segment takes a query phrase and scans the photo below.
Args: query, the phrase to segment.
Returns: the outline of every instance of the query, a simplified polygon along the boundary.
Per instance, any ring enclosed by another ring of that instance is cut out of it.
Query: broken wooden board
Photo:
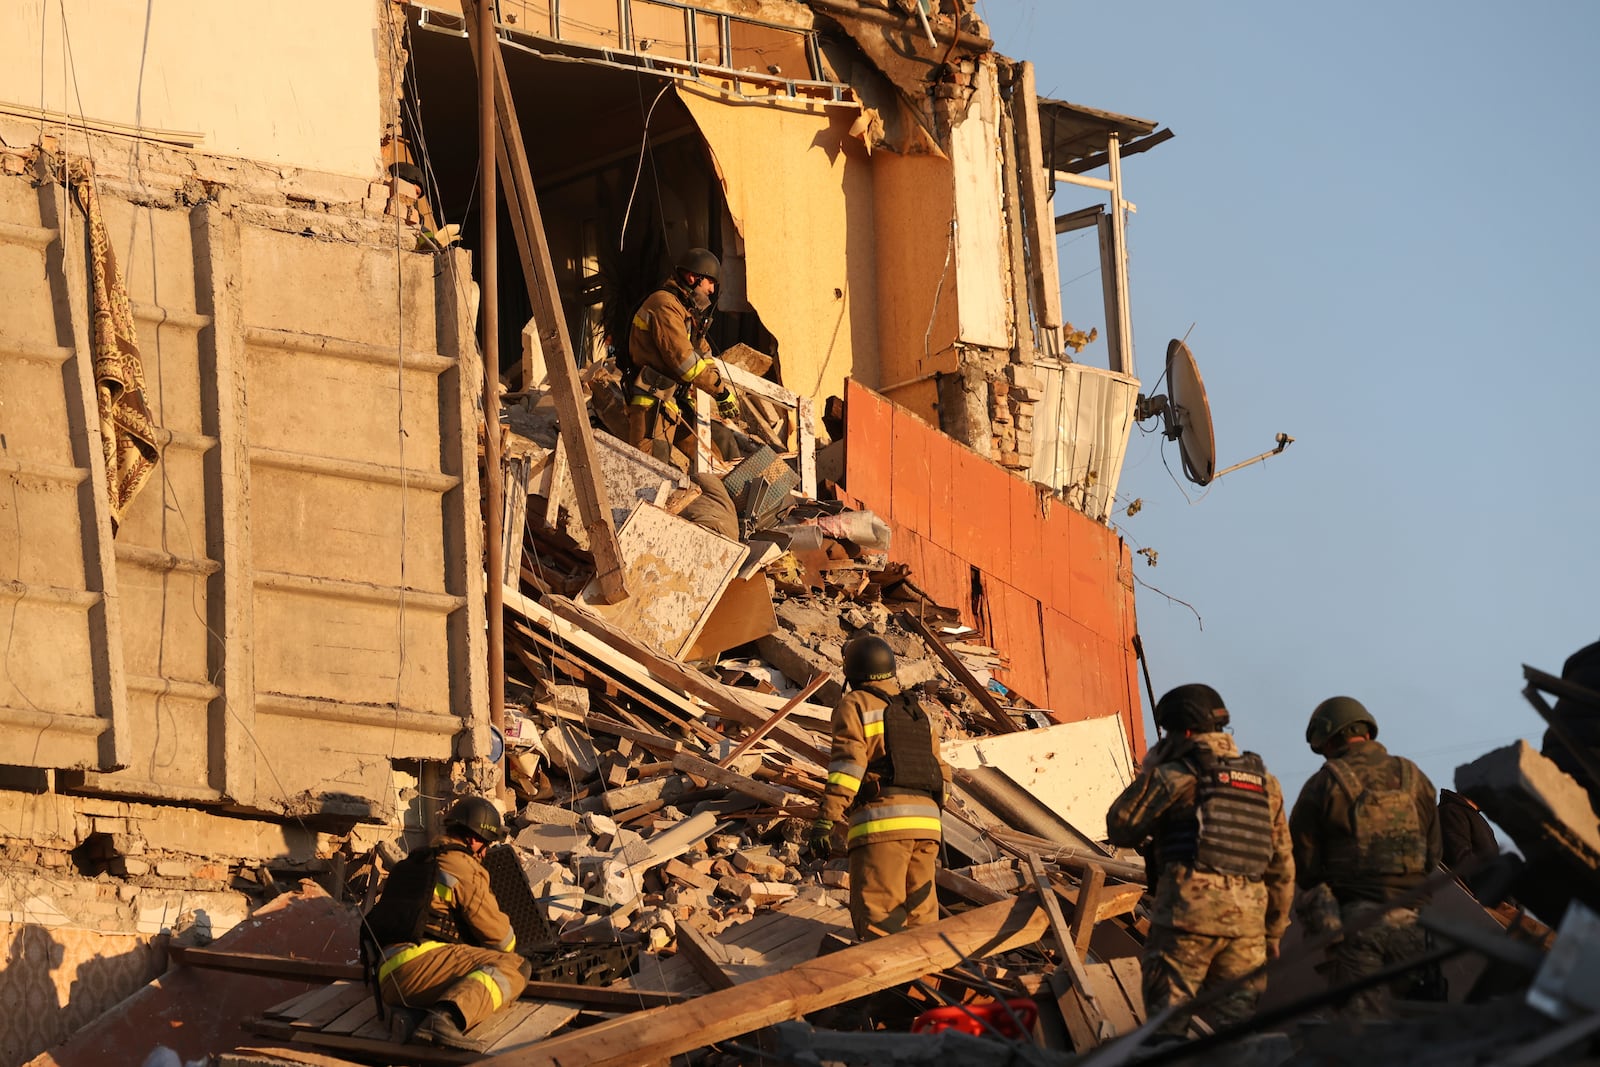
[[[599,584],[592,582],[578,598],[586,607],[618,629],[670,657],[679,657],[694,643],[748,551],[741,543],[689,522],[651,503],[639,504],[617,534],[629,598],[619,604],[604,604]]]
[[[596,464],[607,489],[613,523],[619,528],[640,501],[656,502],[663,481],[669,483],[669,494],[698,494],[698,489],[685,473],[606,433],[594,435]],[[509,407],[508,411],[510,428],[543,448],[555,451],[555,459],[533,483],[532,492],[543,497],[548,510],[541,516],[546,525],[564,532],[581,548],[588,550],[587,534],[578,513],[578,501],[564,447],[560,446],[554,411],[546,408]]]
[[[688,661],[710,661],[723,651],[758,639],[774,632],[778,625],[772,601],[764,575],[757,573],[745,578],[737,578],[730,583],[712,608],[693,644],[684,652],[682,658]]]
[[[726,374],[739,391],[764,398],[789,411],[792,415],[798,438],[796,465],[800,481],[800,491],[805,497],[813,499],[817,496],[816,462],[816,442],[812,400],[802,396],[733,364],[724,366]]]
[[[942,747],[943,757],[954,768],[992,767],[999,770],[1040,803],[1096,842],[1105,839],[1105,812],[1133,777],[1133,761],[1120,716],[1112,716],[1066,723],[1014,734],[950,741]]]
[[[704,702],[720,715],[749,727],[759,726],[771,718],[771,713],[748,699],[746,693],[723,685],[672,659],[661,655],[592,612],[587,605],[581,606],[562,597],[550,596],[548,602],[550,612],[621,654],[612,658],[646,670],[659,682],[676,688]],[[788,721],[775,728],[770,735],[773,743],[809,762],[819,771],[830,762],[827,751],[818,747],[810,733]]]
[[[1003,902],[814,959],[783,972],[667,1008],[659,1008],[589,1027],[518,1052],[495,1056],[483,1062],[509,1067],[601,1067],[656,1062],[952,967],[966,959],[983,957],[1034,943],[1049,924],[1032,897]]]

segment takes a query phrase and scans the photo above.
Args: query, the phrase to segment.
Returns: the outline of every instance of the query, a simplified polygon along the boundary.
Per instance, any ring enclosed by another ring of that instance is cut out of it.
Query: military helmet
[[[1319,750],[1330,741],[1340,736],[1350,727],[1359,723],[1366,723],[1369,728],[1368,737],[1377,738],[1378,726],[1375,719],[1362,703],[1348,696],[1336,696],[1323,701],[1313,711],[1306,730],[1306,741],[1313,750]]]
[[[1194,683],[1176,687],[1161,697],[1153,712],[1154,721],[1162,730],[1175,731],[1188,730],[1206,732],[1218,729],[1229,722],[1229,715],[1220,694],[1210,685]]]
[[[896,660],[892,649],[882,638],[874,635],[865,635],[852,638],[843,648],[843,672],[847,681],[853,685],[859,685],[872,681],[880,681],[894,678],[896,671]]]
[[[720,263],[717,257],[707,249],[699,247],[689,249],[678,258],[675,267],[678,271],[708,277],[720,284]]]
[[[447,813],[444,822],[445,829],[458,829],[487,844],[496,843],[504,837],[506,832],[500,811],[492,802],[483,797],[473,796],[458,801]]]

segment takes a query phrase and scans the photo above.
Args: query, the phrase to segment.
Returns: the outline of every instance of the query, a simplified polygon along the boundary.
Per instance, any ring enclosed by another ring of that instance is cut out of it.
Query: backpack
[[[1330,760],[1325,765],[1334,779],[1350,799],[1352,808],[1354,860],[1362,874],[1389,876],[1414,876],[1424,874],[1427,844],[1415,796],[1415,769],[1409,761],[1395,757],[1398,767],[1398,785],[1394,787],[1366,782],[1338,760]]]

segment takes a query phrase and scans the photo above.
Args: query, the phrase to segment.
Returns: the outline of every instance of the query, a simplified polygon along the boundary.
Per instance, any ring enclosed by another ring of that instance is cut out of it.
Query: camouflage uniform
[[[1333,983],[1340,985],[1426,951],[1426,934],[1417,924],[1419,901],[1398,908],[1391,904],[1421,885],[1440,862],[1442,848],[1434,788],[1424,773],[1406,758],[1391,756],[1379,741],[1364,739],[1335,750],[1301,790],[1290,817],[1298,885],[1305,895],[1325,884],[1337,901],[1341,926],[1347,931],[1331,953]],[[1413,977],[1360,993],[1347,1002],[1346,1013],[1362,1019],[1390,1014],[1392,997],[1414,984]]]
[[[1261,967],[1288,925],[1294,874],[1281,788],[1274,775],[1263,773],[1270,828],[1270,856],[1260,876],[1221,873],[1197,862],[1155,860],[1158,869],[1149,931],[1142,960],[1145,1009],[1152,1016],[1172,1004],[1190,1001],[1205,989],[1231,981]],[[1115,846],[1140,847],[1153,838],[1159,848],[1164,836],[1195,817],[1198,787],[1196,748],[1214,757],[1239,758],[1241,754],[1230,734],[1206,731],[1154,751],[1145,769],[1112,804],[1107,816],[1108,837]],[[1242,1020],[1252,1014],[1265,982],[1261,976],[1216,1002],[1208,1011],[1219,1024]],[[1161,1028],[1163,1033],[1182,1036],[1188,1021],[1180,1014]]]
[[[894,765],[886,743],[885,719],[890,699],[902,693],[893,678],[852,689],[841,697],[832,714],[832,744],[828,776],[821,806],[821,818],[837,823],[849,813],[850,909],[857,937],[867,937],[871,926],[889,932],[938,920],[935,880],[941,831],[941,805],[948,788],[949,769],[938,755],[940,732],[938,720],[922,711],[932,743],[931,772],[936,781],[931,789],[905,787],[892,781]],[[928,761],[929,753],[915,754]],[[914,697],[908,706],[918,708]]]
[[[487,870],[461,843],[442,838],[437,877],[423,941],[383,946],[383,960],[377,972],[384,1002],[420,1009],[448,1002],[460,1012],[467,1031],[519,997],[526,985],[523,958],[514,953],[515,934],[491,891]]]

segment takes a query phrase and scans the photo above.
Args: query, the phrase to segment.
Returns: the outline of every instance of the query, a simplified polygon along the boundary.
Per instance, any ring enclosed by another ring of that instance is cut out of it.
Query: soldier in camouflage
[[[1361,703],[1347,696],[1322,701],[1311,717],[1305,737],[1312,750],[1325,757],[1325,763],[1305,784],[1291,812],[1290,824],[1300,897],[1297,907],[1313,934],[1346,930],[1331,952],[1333,983],[1342,984],[1425,953],[1427,935],[1417,923],[1419,901],[1395,905],[1424,882],[1440,862],[1442,849],[1434,786],[1411,760],[1391,755],[1377,740],[1377,722]],[[1373,1018],[1391,1014],[1394,995],[1436,999],[1442,991],[1436,969],[1355,995],[1345,1009],[1352,1017]]]
[[[1167,734],[1149,754],[1138,776],[1113,803],[1107,815],[1108,836],[1115,846],[1144,848],[1153,879],[1154,899],[1142,963],[1144,1001],[1150,1015],[1256,970],[1277,953],[1278,943],[1288,924],[1295,876],[1280,784],[1254,753],[1241,753],[1230,734],[1222,732],[1230,717],[1218,693],[1208,685],[1190,684],[1169,691],[1155,706],[1155,721]],[[1265,981],[1259,976],[1220,999],[1209,1011],[1215,1023],[1232,1023],[1252,1015]],[[1180,1013],[1159,1031],[1168,1038],[1182,1038],[1188,1020]]]

